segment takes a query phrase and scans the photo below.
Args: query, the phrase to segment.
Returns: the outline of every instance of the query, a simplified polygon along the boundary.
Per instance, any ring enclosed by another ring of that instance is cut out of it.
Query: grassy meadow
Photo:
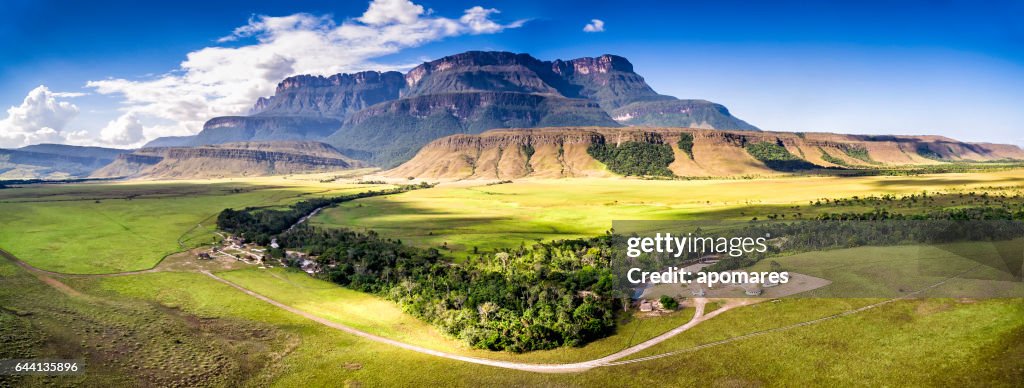
[[[794,177],[752,180],[701,180],[685,181],[618,179],[523,180],[508,184],[486,186],[461,182],[384,198],[369,198],[342,204],[335,208],[325,210],[312,220],[314,224],[370,230],[424,246],[447,247],[458,253],[476,247],[483,249],[513,247],[542,240],[595,236],[607,232],[614,220],[743,219],[795,206],[802,206],[819,199],[892,194],[897,195],[939,191],[1002,190],[1019,193],[1024,189],[1024,173],[1020,170],[987,173],[928,175],[913,177]]]
[[[88,380],[81,376],[38,378],[4,378],[23,386],[84,384],[114,385],[147,382],[186,382],[228,386],[367,386],[419,384],[437,386],[523,385],[564,386],[630,386],[650,384],[734,386],[767,385],[780,381],[795,384],[882,385],[896,381],[913,386],[961,384],[988,380],[991,386],[1011,386],[1023,376],[1018,364],[1024,354],[1024,304],[1019,300],[961,301],[942,299],[898,302],[866,313],[640,363],[594,369],[587,372],[549,375],[506,370],[448,360],[406,351],[336,331],[277,308],[196,273],[155,273],[132,276],[65,280],[70,286],[85,293],[85,297],[67,296],[47,287],[19,268],[0,261],[0,320],[4,320],[5,345],[15,339],[20,346],[4,346],[4,357],[80,357],[89,362]],[[657,354],[844,311],[873,301],[856,299],[813,299],[764,303],[735,309],[636,356]],[[137,369],[114,361],[128,356],[143,366]],[[26,291],[45,298],[30,301],[19,296]],[[829,358],[810,349],[829,349]]]
[[[139,182],[61,185],[39,185],[22,188],[0,190],[0,247],[39,268],[57,272],[91,274],[150,269],[168,254],[215,241],[216,216],[222,209],[255,206],[277,206],[290,204],[311,196],[332,196],[373,189],[379,186],[358,184],[326,184],[309,180],[255,178],[247,180],[236,180],[164,182]]]
[[[343,333],[275,307],[183,267],[161,272],[116,277],[60,278],[73,292],[54,287],[0,258],[0,358],[85,358],[89,375],[45,378],[0,377],[0,386],[169,384],[229,386],[570,386],[707,385],[718,386],[827,385],[963,385],[1014,386],[1024,379],[1024,302],[1020,299],[927,299],[898,301],[853,315],[692,351],[694,346],[825,317],[881,301],[861,298],[800,298],[754,304],[730,310],[631,358],[683,351],[669,357],[575,373],[545,375],[481,366],[411,352]],[[452,247],[455,256],[475,246],[482,249],[517,246],[543,240],[604,234],[613,220],[710,218],[743,219],[802,206],[805,215],[818,211],[805,206],[816,199],[891,194],[976,191],[1018,193],[1024,190],[1024,172],[1014,171],[905,177],[816,177],[738,180],[648,181],[624,179],[526,180],[497,185],[453,181],[431,189],[346,202],[315,217],[314,224],[372,230],[419,245]],[[107,273],[151,268],[169,253],[212,241],[215,215],[226,207],[284,206],[310,196],[330,196],[381,188],[333,180],[327,175],[198,181],[101,183],[33,186],[0,190],[0,247],[39,268],[66,273]],[[303,311],[375,334],[442,351],[464,355],[535,363],[583,361],[609,354],[662,333],[691,319],[692,308],[659,318],[625,317],[616,334],[580,347],[516,354],[473,350],[405,313],[394,303],[287,270],[248,268],[217,273],[226,279]],[[923,269],[911,250],[858,248],[840,251],[800,254],[777,258],[783,268],[833,280],[832,292],[893,267],[908,274]],[[932,281],[889,274],[886,285],[913,287]],[[966,263],[925,271],[929,276],[957,271]],[[844,210],[869,211],[871,206],[851,205]]]

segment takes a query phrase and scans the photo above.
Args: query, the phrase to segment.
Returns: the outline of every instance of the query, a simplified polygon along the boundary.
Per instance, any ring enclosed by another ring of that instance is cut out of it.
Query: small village
[[[295,263],[294,266],[311,275],[315,274],[320,270],[315,257],[302,252],[288,250],[284,251],[284,259],[274,259],[267,249],[251,242],[247,242],[243,237],[223,234],[217,231],[217,235],[221,238],[220,245],[215,245],[197,254],[198,258],[202,260],[209,260],[219,258],[231,259],[251,265],[257,265],[259,269],[273,268],[277,266],[287,266],[287,263]],[[280,247],[275,238],[270,245],[269,249],[279,249]]]

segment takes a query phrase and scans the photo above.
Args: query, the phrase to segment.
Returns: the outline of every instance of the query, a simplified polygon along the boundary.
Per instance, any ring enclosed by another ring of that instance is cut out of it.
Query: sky
[[[765,130],[870,134],[939,134],[962,140],[1024,144],[1024,22],[1024,1],[729,1],[457,1],[417,0],[297,1],[89,1],[4,0],[0,12],[0,108],[0,147],[9,148],[44,142],[135,148],[158,136],[196,134],[211,117],[246,113],[258,97],[271,95],[277,82],[291,74],[329,74],[367,70],[406,70],[418,63],[469,50],[498,50],[529,53],[544,60],[615,54],[628,58],[656,91],[677,97],[707,99],[727,106],[733,114]]]

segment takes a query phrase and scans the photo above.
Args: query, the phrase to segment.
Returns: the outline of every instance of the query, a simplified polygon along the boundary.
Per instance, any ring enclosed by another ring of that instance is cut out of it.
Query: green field
[[[328,328],[276,308],[196,273],[160,273],[110,278],[69,280],[69,285],[107,303],[101,307],[115,312],[98,313],[91,302],[60,294],[8,263],[0,263],[0,279],[6,287],[0,290],[1,317],[6,333],[14,333],[22,346],[4,346],[5,357],[21,357],[28,348],[34,356],[88,355],[91,383],[103,385],[148,381],[176,381],[177,370],[211,378],[206,383],[236,386],[271,384],[284,387],[319,385],[454,385],[473,386],[486,385],[633,386],[638,384],[709,385],[765,385],[777,380],[795,384],[877,385],[895,381],[914,386],[990,382],[989,386],[1011,386],[1023,376],[1019,361],[1024,354],[1024,303],[1019,300],[964,301],[944,300],[905,301],[860,314],[812,326],[764,335],[707,349],[629,365],[600,368],[581,373],[547,375],[485,367],[423,355],[364,340]],[[870,302],[866,300],[818,299],[759,304],[731,311],[648,351],[650,355],[679,349],[849,309]],[[133,360],[154,360],[138,370],[112,361],[122,350],[111,343],[129,344]],[[20,379],[23,386],[83,383],[82,377]],[[233,343],[229,346],[202,343],[230,337],[232,332],[248,336],[257,335],[261,342]],[[242,366],[261,363],[250,358],[266,354],[265,366],[243,377]],[[46,298],[30,301],[19,296],[25,291]],[[124,338],[113,342],[108,332]],[[163,330],[152,338],[150,330]],[[830,357],[821,357],[826,348]]]
[[[224,278],[271,298],[310,313],[374,334],[433,349],[455,354],[484,358],[536,363],[560,363],[584,361],[608,355],[656,336],[685,323],[693,316],[693,309],[689,308],[661,317],[640,318],[629,315],[623,318],[616,334],[578,348],[563,348],[519,354],[472,349],[453,338],[446,337],[431,326],[406,314],[394,303],[375,296],[345,289],[328,282],[314,279],[302,272],[281,270],[246,270],[218,273]]]
[[[216,216],[223,208],[234,207],[288,205],[309,196],[331,196],[373,189],[372,185],[321,184],[312,182],[273,181],[265,179],[245,182],[179,183],[140,183],[44,185],[0,191],[0,246],[39,268],[64,273],[105,273],[147,269],[158,263],[164,256],[190,247],[213,242]]]
[[[158,269],[162,272],[112,277],[53,277],[71,288],[61,289],[0,258],[0,358],[85,358],[90,368],[87,377],[0,379],[26,386],[160,384],[239,386],[370,386],[393,385],[461,386],[627,386],[648,385],[707,386],[826,385],[962,385],[1013,386],[1024,380],[1024,299],[930,299],[898,301],[846,317],[769,333],[696,351],[685,351],[696,346],[824,317],[876,303],[881,299],[817,298],[765,302],[733,309],[630,358],[683,351],[664,358],[567,374],[537,374],[476,365],[412,352],[340,332],[261,301],[176,263]],[[451,183],[429,189],[347,202],[314,218],[317,225],[369,229],[416,244],[460,249],[508,247],[543,239],[595,236],[606,231],[615,219],[747,218],[781,212],[812,214],[834,208],[809,209],[808,203],[817,199],[890,194],[979,191],[1021,194],[1024,175],[1012,171],[912,177],[828,177],[687,181],[595,180],[524,181],[498,185]],[[285,206],[308,196],[336,195],[374,189],[372,185],[321,182],[314,179],[260,178],[203,182],[147,182],[32,186],[0,190],[0,246],[38,268],[69,273],[105,273],[151,268],[169,253],[212,241],[213,217],[225,207]],[[653,337],[690,320],[692,308],[658,318],[623,317],[616,334],[580,347],[516,354],[470,349],[379,297],[344,289],[293,270],[251,268],[217,273],[224,278],[303,311],[388,338],[455,354],[532,363],[563,363],[594,359]],[[822,295],[871,279],[910,290],[962,269],[965,263],[929,269],[920,279],[906,276],[920,272],[920,250],[905,248],[859,248],[776,258],[784,268],[834,280]],[[869,211],[871,205],[842,204],[847,211]],[[951,200],[930,206],[954,207],[964,205]],[[950,286],[971,287],[970,282]]]
[[[650,181],[630,179],[590,179],[528,180],[506,184],[485,186],[457,183],[386,198],[370,198],[343,204],[323,212],[313,219],[314,224],[376,231],[421,245],[439,247],[445,244],[456,252],[478,247],[484,249],[528,245],[540,240],[597,236],[610,229],[614,220],[745,219],[794,206],[806,206],[811,201],[828,198],[960,190],[992,191],[995,187],[1019,194],[1024,186],[1024,174],[1016,170],[981,174],[951,174],[914,177],[812,177],[747,180]]]

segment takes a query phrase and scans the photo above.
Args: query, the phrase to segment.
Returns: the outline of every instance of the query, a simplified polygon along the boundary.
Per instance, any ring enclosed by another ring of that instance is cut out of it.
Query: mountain
[[[101,178],[122,177],[156,179],[220,178],[225,177],[274,175],[341,170],[364,167],[363,163],[353,160],[327,144],[307,141],[276,141],[272,142],[246,142],[187,147],[143,148],[131,153],[121,155],[113,162],[92,174],[93,177]]]
[[[333,118],[323,117],[295,116],[264,116],[234,116],[218,117],[205,122],[203,131],[193,137],[187,145],[193,146],[252,141],[286,141],[317,140],[322,139],[336,131],[342,125],[341,121]]]
[[[566,125],[583,126],[649,126],[678,125],[704,128],[750,130],[757,128],[732,116],[724,106],[701,100],[682,100],[656,93],[623,57],[608,55],[567,60],[543,61],[528,54],[500,52],[471,51],[424,63],[403,74],[396,72],[366,72],[334,75],[329,77],[302,75],[290,77],[279,83],[274,96],[257,100],[250,116],[217,117],[207,122],[202,132],[187,141],[156,139],[151,146],[201,145],[243,141],[292,140],[325,140],[347,153],[361,156],[378,165],[394,166],[408,159],[427,142],[443,136],[462,133],[472,134],[495,128],[523,128]]]
[[[478,135],[453,135],[430,142],[409,161],[383,174],[394,177],[413,177],[425,179],[513,179],[527,177],[561,178],[568,177],[616,176],[631,169],[662,171],[667,175],[702,177],[762,175],[794,170],[830,167],[872,167],[884,165],[937,164],[946,161],[989,161],[1009,159],[1024,160],[1024,151],[1015,146],[981,143],[968,143],[937,136],[875,136],[822,133],[790,133],[661,128],[562,127],[557,128],[508,129],[490,130]]]
[[[12,150],[6,149],[0,149],[0,179],[58,179],[79,178],[87,176],[96,170],[110,163],[120,155],[132,151],[128,150],[94,147],[89,147],[53,144],[38,144]]]
[[[290,77],[279,83],[273,97],[258,99],[253,109],[255,116],[300,116],[329,117],[342,121],[355,112],[378,103],[397,99],[405,83],[403,75],[396,71],[385,72],[368,71],[352,74],[339,74],[328,77],[305,75]]]
[[[23,151],[64,156],[91,158],[103,160],[113,160],[120,154],[131,152],[131,150],[110,148],[86,146],[79,146],[59,144],[48,144],[44,143],[17,148],[19,151]]]
[[[618,122],[630,126],[653,127],[674,127],[712,129],[730,129],[752,131],[758,131],[758,128],[746,122],[731,115],[727,108],[722,105],[703,100],[675,100],[639,101],[633,102],[611,110],[612,118]]]
[[[402,99],[374,106],[354,114],[343,128],[330,137],[328,141],[346,150],[362,151],[371,155],[370,162],[378,165],[393,166],[412,157],[419,148],[434,139],[457,133],[479,133],[485,130],[495,128],[574,125],[581,122],[590,125],[619,126],[595,103],[587,100],[573,99],[535,94],[507,92],[463,92],[459,93],[432,94]]]
[[[171,147],[188,146],[196,136],[192,136],[169,136],[157,138],[146,143],[142,148]]]

